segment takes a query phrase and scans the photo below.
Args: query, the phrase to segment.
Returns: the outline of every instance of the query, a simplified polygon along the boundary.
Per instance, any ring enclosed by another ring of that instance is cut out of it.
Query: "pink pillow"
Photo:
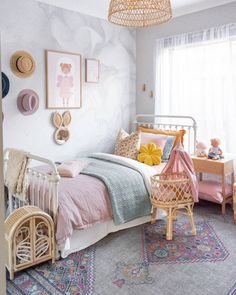
[[[57,167],[59,174],[62,177],[68,177],[72,178],[77,176],[82,170],[88,166],[88,162],[84,161],[66,161]]]
[[[167,135],[157,134],[141,132],[141,145],[146,145],[150,143],[152,143],[156,144],[156,146],[161,148],[163,150],[165,145],[168,138],[168,136]]]
[[[222,204],[221,203],[223,202],[222,189],[222,184],[216,181],[209,180],[199,181],[199,198],[202,199],[213,202]],[[232,195],[232,189],[230,184],[227,184],[226,187],[226,195],[228,196]]]

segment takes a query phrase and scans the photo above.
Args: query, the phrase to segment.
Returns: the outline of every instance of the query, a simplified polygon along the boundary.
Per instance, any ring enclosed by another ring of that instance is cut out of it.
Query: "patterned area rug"
[[[158,294],[165,295],[189,295],[191,289],[191,295],[236,295],[236,253],[235,249],[236,241],[235,229],[236,224],[233,220],[233,213],[231,208],[227,207],[227,214],[223,216],[218,205],[200,202],[194,209],[194,216],[197,232],[196,237],[192,236],[188,218],[180,216],[174,224],[174,233],[172,241],[165,241],[166,226],[164,221],[158,221],[155,225],[147,224],[120,231],[109,235],[94,246],[74,254],[65,259],[58,261],[53,265],[49,262],[18,273],[13,281],[7,281],[7,294],[12,295],[106,295],[141,295],[145,294],[154,295]]]
[[[235,284],[232,289],[231,289],[227,295],[236,295],[236,284]]]
[[[141,263],[132,263],[128,264],[119,262],[121,263],[117,263],[115,274],[115,280],[112,282],[121,289],[124,285],[131,285],[148,284],[152,284],[154,279],[150,277],[149,274],[148,264],[143,262]]]
[[[235,284],[228,294],[226,295],[236,295],[236,284]]]
[[[30,269],[25,272],[20,272],[15,275],[15,280],[7,282],[7,294],[20,294],[29,295],[33,294],[42,295],[59,295],[64,294],[89,295],[93,293],[94,273],[94,265],[95,247],[91,247],[87,249],[78,252],[58,261],[54,265],[51,263],[45,263]]]
[[[209,223],[203,222],[196,224],[197,235],[192,237],[191,227],[189,223],[179,222],[174,222],[173,241],[166,241],[166,225],[164,221],[158,221],[155,225],[146,224],[143,229],[143,251],[144,261],[148,263],[161,264],[187,263],[196,262],[210,262],[223,261],[227,258],[229,254]]]

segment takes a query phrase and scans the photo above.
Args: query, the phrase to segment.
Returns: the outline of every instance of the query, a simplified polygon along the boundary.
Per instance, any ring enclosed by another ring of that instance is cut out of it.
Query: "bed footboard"
[[[9,210],[9,213],[11,213],[15,210],[25,205],[30,205],[37,206],[52,217],[55,224],[57,220],[58,204],[58,185],[60,177],[55,164],[51,161],[45,158],[40,157],[26,152],[26,155],[30,161],[30,166],[27,168],[26,177],[28,183],[28,187],[27,200],[22,196],[18,194],[13,196],[8,190],[8,198],[9,202],[8,206]],[[9,158],[9,149],[6,149],[4,155],[4,173],[6,170]],[[48,167],[47,171],[43,171],[37,167],[32,166],[37,163],[37,165],[47,165]]]

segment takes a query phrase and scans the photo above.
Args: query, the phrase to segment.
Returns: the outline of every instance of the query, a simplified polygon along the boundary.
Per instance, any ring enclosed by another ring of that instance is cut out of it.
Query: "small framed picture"
[[[49,109],[63,109],[82,108],[82,62],[81,55],[76,53],[72,53],[53,51],[46,51],[46,68],[47,90],[47,96],[46,107]]]
[[[99,70],[100,64],[99,60],[95,59],[89,59],[89,58],[85,60],[85,81],[88,83],[98,83],[99,81]]]

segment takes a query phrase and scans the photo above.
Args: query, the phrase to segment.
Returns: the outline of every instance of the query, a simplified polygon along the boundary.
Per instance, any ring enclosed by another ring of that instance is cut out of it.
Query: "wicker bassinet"
[[[194,202],[192,194],[191,184],[190,180],[184,172],[180,173],[168,173],[158,174],[152,177],[151,178],[151,192],[152,214],[152,225],[156,220],[156,213],[158,208],[167,211],[167,223],[166,240],[172,240],[173,222],[177,216],[180,211],[188,211],[186,212],[181,212],[181,213],[189,216],[192,227],[192,231],[193,235],[196,235],[196,231],[194,223],[193,214],[193,210]]]

